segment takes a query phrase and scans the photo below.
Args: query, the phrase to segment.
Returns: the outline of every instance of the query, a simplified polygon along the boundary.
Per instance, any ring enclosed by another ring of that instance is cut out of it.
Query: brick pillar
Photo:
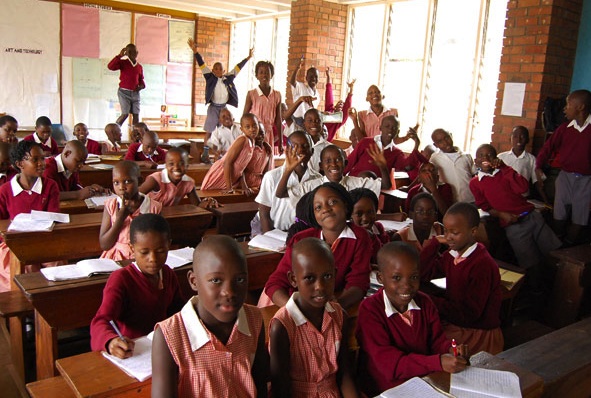
[[[510,132],[515,125],[524,125],[529,129],[532,139],[529,144],[536,152],[543,144],[545,135],[541,121],[544,100],[549,96],[556,97],[568,95],[573,71],[579,26],[583,0],[509,0],[501,63],[492,139],[493,145],[500,151],[510,150]],[[506,82],[526,83],[526,87],[522,117],[501,116],[501,111],[504,86]]]
[[[211,68],[215,62],[221,62],[225,70],[228,70],[230,46],[231,24],[226,21],[199,16],[195,18],[195,42],[197,43],[199,51],[207,65]],[[195,60],[194,62],[194,90],[193,97],[194,103],[204,103],[205,99],[205,80]],[[194,116],[192,122],[192,126],[203,125],[205,121],[205,116]],[[193,107],[193,115],[195,108]]]
[[[322,100],[319,106],[320,110],[324,110],[324,94],[326,78],[325,69],[329,65],[332,70],[331,75],[335,102],[341,98],[341,93],[346,91],[341,81],[343,70],[344,51],[346,39],[346,27],[348,11],[348,6],[321,0],[294,0],[291,6],[291,24],[289,41],[287,97],[286,102],[292,104],[291,86],[289,82],[289,77],[300,61],[301,55],[305,56],[305,63],[297,79],[304,82],[305,72],[309,67],[314,66],[319,70],[319,82],[317,89]]]

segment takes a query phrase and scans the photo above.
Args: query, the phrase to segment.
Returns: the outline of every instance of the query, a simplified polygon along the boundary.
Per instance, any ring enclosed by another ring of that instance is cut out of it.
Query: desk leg
[[[10,317],[9,321],[11,352],[13,365],[16,370],[23,384],[25,381],[24,359],[23,350],[23,336],[24,332],[23,325],[23,318],[19,316]]]
[[[40,380],[53,377],[58,375],[55,366],[58,352],[57,347],[57,329],[51,327],[43,317],[35,310],[35,328],[37,379]]]
[[[14,279],[15,276],[21,274],[25,272],[25,264],[22,264],[20,260],[18,259],[14,253],[10,252],[10,272],[11,290],[19,290],[19,287],[15,284]]]

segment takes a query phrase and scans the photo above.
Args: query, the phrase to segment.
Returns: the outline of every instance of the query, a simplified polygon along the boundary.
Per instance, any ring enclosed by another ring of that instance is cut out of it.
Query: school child
[[[179,312],[156,325],[152,348],[152,397],[247,397],[251,398],[267,396],[268,353],[265,346],[265,335],[262,316],[258,308],[244,303],[248,290],[248,276],[246,260],[242,251],[235,240],[228,236],[215,235],[209,237],[199,244],[195,250],[192,270],[188,272],[189,285],[198,295],[191,298]]]
[[[74,127],[73,135],[86,146],[89,155],[90,154],[101,155],[102,153],[101,145],[96,141],[88,138],[88,130],[87,126],[83,123],[77,123]]]
[[[59,154],[59,150],[57,142],[51,137],[52,131],[52,124],[50,119],[46,116],[42,116],[37,118],[35,126],[35,133],[34,133],[23,138],[26,141],[32,141],[40,144],[45,156],[53,156]]]
[[[209,146],[214,155],[214,159],[217,160],[224,156],[234,141],[242,134],[238,125],[234,123],[234,119],[231,113],[227,108],[224,108],[220,110],[219,119],[220,125],[213,130],[209,142]]]
[[[400,171],[418,167],[424,160],[418,151],[420,141],[415,131],[409,131],[408,136],[415,141],[414,150],[407,158],[402,151],[395,146],[394,139],[399,135],[399,120],[393,115],[382,117],[380,127],[381,135],[361,139],[351,154],[349,155],[345,173],[352,176],[358,176],[360,172],[371,171],[377,175],[381,174],[380,169],[374,164],[369,147],[373,148],[373,152],[377,151],[378,149],[382,151],[386,160],[388,170],[394,168]]]
[[[343,309],[337,302],[331,302],[334,292],[335,265],[332,253],[326,243],[316,238],[305,238],[294,245],[292,253],[292,268],[288,273],[289,284],[298,289],[289,299],[285,306],[279,309],[271,320],[269,330],[269,345],[272,395],[278,397],[291,396],[314,397],[359,397],[348,364],[348,330]]]
[[[212,198],[204,198],[202,201],[197,194],[194,179],[186,175],[186,171],[189,161],[187,152],[181,148],[173,147],[166,153],[165,162],[165,168],[148,176],[139,188],[139,192],[143,194],[147,194],[151,199],[161,203],[164,206],[173,206],[178,204],[186,195],[189,199],[191,204],[205,208],[219,207],[217,201]]]
[[[589,224],[589,205],[591,201],[591,165],[588,161],[591,157],[591,126],[591,92],[587,90],[577,90],[569,94],[564,112],[569,121],[560,125],[540,150],[536,160],[536,174],[538,181],[542,181],[543,173],[542,169],[548,162],[553,152],[560,153],[560,166],[561,170],[556,181],[556,189],[553,214],[555,228],[561,235],[566,233],[565,241],[569,244],[575,243],[580,237],[581,230]],[[570,217],[571,224],[567,231],[567,224]],[[570,216],[568,210],[569,205],[571,207]]]
[[[447,208],[453,204],[453,195],[452,188],[450,185],[440,181],[438,171],[434,164],[429,162],[425,162],[419,168],[419,174],[417,179],[418,183],[413,186],[409,189],[405,205],[406,210],[410,212],[410,203],[417,194],[424,192],[432,195],[437,205],[437,210],[441,220],[447,209]]]
[[[386,108],[381,101],[385,98],[384,96],[376,85],[371,85],[368,89],[366,99],[369,103],[369,110],[360,111],[357,115],[356,111],[352,118],[355,128],[359,130],[364,137],[375,137],[380,135],[381,125],[385,117],[390,116],[394,116],[398,119],[398,111],[394,108]]]
[[[342,149],[335,145],[331,144],[322,149],[319,168],[323,177],[300,184],[293,187],[288,191],[284,185],[279,184],[276,194],[280,197],[289,196],[294,206],[304,194],[327,182],[334,182],[340,184],[348,191],[358,188],[367,188],[372,190],[376,196],[380,194],[381,189],[390,189],[391,184],[384,154],[379,149],[375,150],[370,149],[374,164],[378,167],[381,172],[382,179],[365,178],[353,176],[344,176],[343,172],[347,163],[347,160]]]
[[[142,122],[135,122],[132,126],[132,130],[130,136],[130,143],[140,143],[145,132],[149,131],[149,128],[146,123]]]
[[[139,167],[136,163],[124,160],[116,164],[113,169],[113,191],[118,197],[108,199],[105,203],[99,237],[100,246],[104,250],[100,258],[109,258],[116,261],[133,258],[133,253],[130,248],[129,228],[132,220],[141,214],[151,213],[159,214],[162,208],[162,204],[139,192],[139,180],[141,176]]]
[[[130,227],[130,247],[135,261],[110,275],[103,291],[102,303],[92,321],[90,328],[92,351],[105,351],[119,358],[127,358],[133,355],[134,344],[133,339],[149,334],[157,323],[179,311],[185,302],[181,292],[176,274],[166,263],[171,237],[170,227],[164,217],[156,214],[141,214],[133,220]],[[125,339],[120,338],[110,323],[112,319]]]
[[[366,249],[371,247],[371,241],[367,232],[364,228],[348,223],[351,217],[353,205],[350,195],[345,188],[338,184],[330,182],[317,187],[312,193],[307,219],[313,227],[297,233],[288,243],[286,251],[275,271],[269,278],[265,286],[264,292],[275,304],[281,307],[287,303],[289,297],[294,290],[287,279],[287,273],[291,268],[291,254],[294,244],[307,237],[314,237],[322,239],[330,246],[335,258],[336,269],[335,284],[335,290],[340,293],[337,301],[347,310],[360,302],[369,286],[369,279],[371,251]]]
[[[295,124],[301,128],[305,129],[304,120],[306,112],[312,108],[317,108],[321,99],[316,88],[319,78],[318,70],[313,66],[307,69],[305,77],[305,83],[297,81],[297,76],[304,63],[305,59],[302,55],[297,67],[291,75],[289,81],[292,91],[292,99],[294,103],[302,96],[310,98],[309,99],[301,103],[293,113],[293,119]]]
[[[251,191],[253,193],[259,189],[261,185],[262,179],[265,173],[272,169],[274,160],[272,147],[265,141],[265,132],[261,123],[259,126],[259,131],[256,137],[252,156],[244,171],[245,180],[246,184]]]
[[[159,139],[156,133],[148,130],[142,135],[141,142],[137,142],[130,144],[124,159],[137,162],[140,167],[154,168],[165,161],[166,151],[158,146]]]
[[[77,140],[73,140],[66,143],[61,154],[54,157],[45,158],[45,169],[43,174],[45,178],[51,179],[57,183],[60,191],[60,200],[84,200],[96,194],[102,194],[108,191],[96,183],[86,187],[81,186],[79,178],[79,172],[85,161],[88,154],[87,149],[81,141]]]
[[[295,208],[288,197],[276,197],[276,192],[278,184],[284,184],[289,191],[292,187],[322,176],[308,167],[309,160],[312,155],[312,141],[310,135],[299,129],[290,135],[287,144],[286,159],[283,165],[266,173],[263,177],[258,195],[255,200],[259,205],[258,217],[260,221],[260,231],[256,228],[258,224],[257,216],[251,223],[253,236],[275,229],[286,231],[296,221]]]
[[[408,207],[409,215],[413,222],[409,225],[401,229],[391,237],[393,241],[402,241],[411,245],[421,252],[425,244],[434,237],[444,233],[443,225],[436,221],[438,213],[436,199],[429,193],[423,192],[414,196]]]
[[[549,252],[560,247],[562,243],[545,222],[542,215],[534,209],[534,205],[528,202],[523,195],[530,188],[527,180],[510,167],[505,165],[497,156],[495,148],[489,144],[483,144],[477,149],[475,162],[479,172],[470,182],[469,186],[475,198],[477,207],[488,212],[494,217],[498,217],[500,226],[504,227],[508,240],[511,245],[520,266],[527,270],[530,287],[539,294],[543,288],[541,276],[544,258],[549,257]]]
[[[117,118],[116,122],[120,127],[124,123],[130,113],[132,116],[132,122],[135,123],[139,122],[140,102],[140,91],[146,87],[144,80],[143,67],[137,60],[138,51],[135,45],[130,43],[119,52],[107,65],[108,69],[113,71],[120,70],[120,81],[118,91],[118,97],[121,109],[121,115]]]
[[[42,177],[45,166],[43,150],[39,144],[29,141],[22,141],[12,147],[10,154],[10,159],[14,167],[19,173],[8,182],[0,186],[0,219],[12,219],[20,213],[29,213],[33,210],[59,212],[59,190],[57,184],[53,181]],[[0,291],[10,291],[10,250],[3,241],[0,245],[0,255],[2,267],[0,271]],[[38,271],[39,267],[34,268]]]
[[[443,323],[444,332],[448,338],[467,344],[470,352],[486,351],[494,355],[503,350],[503,337],[500,327],[501,290],[499,268],[484,246],[476,242],[475,238],[480,220],[477,208],[473,205],[465,202],[458,202],[449,208],[443,219],[446,234],[440,239],[450,248],[439,256],[440,245],[437,237],[433,238],[423,249],[421,256],[421,282],[427,282],[435,278],[446,277],[446,289],[443,296],[435,295],[430,296],[438,310]]]
[[[345,101],[338,101],[336,105],[334,103],[333,89],[330,76],[331,68],[327,66],[326,71],[325,98],[325,113],[342,112],[343,118],[340,123],[324,123],[327,130],[327,141],[332,142],[339,128],[346,124],[351,107],[354,85],[357,79],[347,82],[348,92]]]
[[[420,276],[419,269],[419,256],[416,250],[408,244],[400,242],[392,242],[385,245],[378,254],[378,265],[377,280],[384,285],[378,292],[363,301],[360,306],[358,315],[356,335],[360,347],[358,368],[363,392],[369,396],[375,396],[413,377],[420,377],[433,372],[442,371],[453,373],[462,371],[466,366],[468,353],[465,346],[459,345],[461,356],[454,356],[450,340],[444,334],[436,307],[427,295],[419,291]]]
[[[251,114],[244,114],[241,119],[241,130],[243,134],[237,138],[223,158],[215,162],[208,171],[205,176],[201,186],[202,190],[222,189],[226,193],[234,193],[234,187],[239,186],[247,193],[252,192],[246,182],[244,172],[252,157],[254,149],[254,141],[259,131],[259,122],[255,115]]]
[[[0,186],[8,182],[17,174],[17,170],[11,165],[10,157],[10,153],[12,145],[8,143],[0,141]]]
[[[430,162],[437,168],[441,181],[451,185],[453,193],[454,202],[474,202],[474,198],[468,186],[471,179],[476,173],[476,170],[472,156],[463,152],[458,148],[453,145],[453,140],[450,133],[443,129],[435,129],[431,136],[434,146],[439,150],[431,155]]]
[[[248,57],[244,59],[233,68],[230,72],[226,73],[221,63],[217,62],[213,64],[213,69],[209,69],[198,50],[197,45],[191,37],[186,41],[193,52],[198,65],[202,72],[206,83],[205,92],[205,103],[209,104],[204,128],[206,132],[206,136],[204,140],[204,151],[201,158],[201,162],[206,163],[210,163],[208,151],[209,150],[208,143],[212,132],[219,124],[219,113],[228,104],[238,108],[238,96],[236,88],[233,82],[237,75],[245,65],[253,57],[254,48],[250,48]]]
[[[18,124],[17,120],[13,117],[9,115],[5,115],[0,117],[0,142],[3,142],[11,144],[15,144],[19,141],[16,136],[16,133],[18,129]]]
[[[249,91],[247,95],[244,109],[244,113],[251,113],[255,114],[264,127],[265,135],[265,140],[273,149],[277,145],[279,153],[283,153],[283,141],[281,135],[281,95],[279,91],[272,89],[270,82],[274,74],[274,66],[268,61],[259,61],[255,67],[255,76],[259,83],[258,87]],[[275,141],[274,131],[277,131],[278,141],[275,146]]]
[[[107,137],[107,141],[102,142],[102,153],[116,152],[120,152],[124,149],[121,143],[122,136],[120,126],[115,123],[110,123],[105,126],[104,130]]]
[[[379,221],[375,221],[378,208],[378,197],[372,190],[365,188],[357,188],[349,191],[354,204],[352,215],[352,220],[355,225],[365,228],[369,233],[372,243],[372,264],[375,264],[377,260],[377,254],[381,247],[390,241],[390,236],[385,230],[384,226]]]

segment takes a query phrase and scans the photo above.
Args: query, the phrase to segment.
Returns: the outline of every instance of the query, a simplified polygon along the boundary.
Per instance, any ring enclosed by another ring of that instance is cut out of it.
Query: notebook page
[[[50,212],[45,211],[31,210],[31,220],[40,221],[51,221],[63,223],[70,223],[70,218],[69,214],[64,213]]]
[[[170,250],[167,257],[166,264],[171,268],[176,268],[186,264],[190,264],[193,260],[194,248],[188,247],[183,248],[174,250]]]
[[[451,375],[451,383],[450,393],[459,398],[471,398],[488,397],[511,398],[522,398],[518,375],[511,372],[479,368],[468,366],[464,371],[457,373]]]
[[[266,250],[279,252],[285,250],[285,240],[281,240],[265,235],[258,235],[251,239],[248,243],[249,246],[255,248]]]
[[[109,199],[118,196],[116,195],[105,195],[103,196],[95,196],[88,199],[92,204],[95,208],[96,207],[104,206],[105,202]]]
[[[54,222],[50,220],[38,221],[40,220],[32,220],[30,213],[20,213],[13,219],[8,228],[8,231],[29,232],[35,232],[52,231]]]
[[[110,273],[116,271],[122,267],[113,260],[104,258],[98,258],[96,259],[89,259],[80,261],[76,264],[80,269],[82,273],[86,276],[90,276],[93,274],[106,273]]]
[[[60,281],[67,280],[84,278],[89,276],[81,270],[75,263],[70,265],[66,265],[53,267],[42,268],[41,272],[47,280],[54,281]]]
[[[141,382],[151,377],[152,375],[151,357],[152,341],[152,332],[150,335],[139,338],[135,340],[135,347],[132,357],[124,359],[117,358],[105,352],[101,354],[106,358],[126,373]]]
[[[449,395],[444,394],[433,388],[429,383],[418,377],[414,377],[402,384],[386,391],[382,393],[379,397],[384,398],[414,398],[418,397],[425,398],[434,398],[449,397]]]

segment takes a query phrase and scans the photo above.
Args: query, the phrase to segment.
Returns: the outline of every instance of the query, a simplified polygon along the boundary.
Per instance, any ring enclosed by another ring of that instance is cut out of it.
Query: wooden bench
[[[12,363],[21,382],[25,381],[24,357],[23,352],[24,320],[26,316],[32,317],[34,309],[32,305],[26,298],[24,294],[19,289],[0,293],[0,316],[8,321],[10,337],[6,337],[10,344]]]
[[[65,379],[61,376],[58,376],[50,378],[26,384],[26,388],[31,398],[76,398],[78,397],[70,387]]]
[[[498,354],[497,357],[503,359],[524,369],[539,375],[544,380],[544,397],[588,397],[591,390],[591,317],[553,332]]]

